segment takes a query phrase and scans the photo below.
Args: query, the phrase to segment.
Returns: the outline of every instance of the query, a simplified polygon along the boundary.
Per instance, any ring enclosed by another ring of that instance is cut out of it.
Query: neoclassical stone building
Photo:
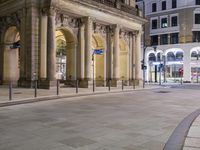
[[[145,22],[144,18],[140,17],[139,12],[135,7],[135,0],[47,0],[0,0],[0,84],[5,84],[11,80],[19,86],[31,87],[32,80],[37,79],[40,87],[49,87],[55,84],[57,77],[65,80],[66,84],[73,85],[75,80],[79,80],[79,85],[87,88],[94,77],[97,86],[106,86],[106,81],[112,80],[112,85],[116,86],[119,80],[126,80],[127,85],[131,83],[135,78],[138,82],[141,78],[141,42],[142,26]],[[11,46],[18,41],[20,42],[20,47]],[[104,53],[96,54],[97,50]]]

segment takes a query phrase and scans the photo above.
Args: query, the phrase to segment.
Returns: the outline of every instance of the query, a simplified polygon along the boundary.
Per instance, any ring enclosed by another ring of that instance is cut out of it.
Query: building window
[[[196,5],[200,5],[200,0],[196,0]]]
[[[172,0],[172,8],[177,8],[177,0]]]
[[[168,44],[168,34],[162,34],[164,35],[160,35],[160,44],[163,45]]]
[[[179,42],[179,34],[177,33],[174,33],[170,34],[170,43],[173,44],[178,44]]]
[[[168,26],[167,18],[162,18],[161,21],[161,28],[167,28]]]
[[[151,36],[151,45],[158,45],[158,35],[153,35],[155,36]]]
[[[193,31],[193,42],[200,42],[200,31]]]
[[[195,24],[200,24],[200,14],[195,14]]]
[[[157,4],[156,3],[152,3],[152,12],[156,12],[157,10]]]
[[[155,20],[152,20],[152,29],[157,29],[157,19],[153,19]]]
[[[162,10],[166,10],[166,1],[162,1]]]
[[[178,21],[177,16],[173,16],[172,18],[171,16],[171,26],[173,27],[178,25],[178,23],[177,19]]]

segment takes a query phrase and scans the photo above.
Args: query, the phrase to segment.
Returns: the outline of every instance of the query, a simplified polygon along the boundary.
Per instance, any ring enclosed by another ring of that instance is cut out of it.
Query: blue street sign
[[[93,52],[93,54],[99,55],[103,54],[103,50],[101,49],[94,49]]]

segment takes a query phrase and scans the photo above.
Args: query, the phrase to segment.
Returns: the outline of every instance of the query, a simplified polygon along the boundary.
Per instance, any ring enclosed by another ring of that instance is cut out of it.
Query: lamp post
[[[145,57],[146,49],[149,48],[153,48],[155,52],[157,48],[157,46],[152,46],[154,47],[144,47],[143,50],[143,58],[142,63],[143,77],[143,88],[145,88],[145,74],[146,66],[145,63],[146,65],[145,61]]]

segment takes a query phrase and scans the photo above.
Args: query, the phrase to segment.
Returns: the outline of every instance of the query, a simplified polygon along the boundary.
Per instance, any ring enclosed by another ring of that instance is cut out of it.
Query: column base
[[[111,82],[111,87],[120,87],[122,84],[122,80],[112,79]]]
[[[96,83],[96,87],[105,87],[106,85],[106,81],[104,80],[96,80],[95,83]]]
[[[64,83],[66,87],[76,87],[76,80],[65,80]]]
[[[91,88],[93,85],[93,81],[91,80],[86,79],[82,79],[80,80],[79,81],[79,87],[82,88]]]
[[[132,85],[138,86],[143,84],[143,81],[141,80],[134,79],[136,80],[130,80],[129,82],[129,86],[134,86]]]
[[[30,88],[33,87],[33,83],[32,80],[24,78],[20,78],[18,81],[18,87]]]
[[[38,81],[38,88],[43,89],[49,89],[53,87],[56,87],[57,85],[57,81],[55,80],[56,81],[52,81],[45,79],[41,79],[39,80]]]

